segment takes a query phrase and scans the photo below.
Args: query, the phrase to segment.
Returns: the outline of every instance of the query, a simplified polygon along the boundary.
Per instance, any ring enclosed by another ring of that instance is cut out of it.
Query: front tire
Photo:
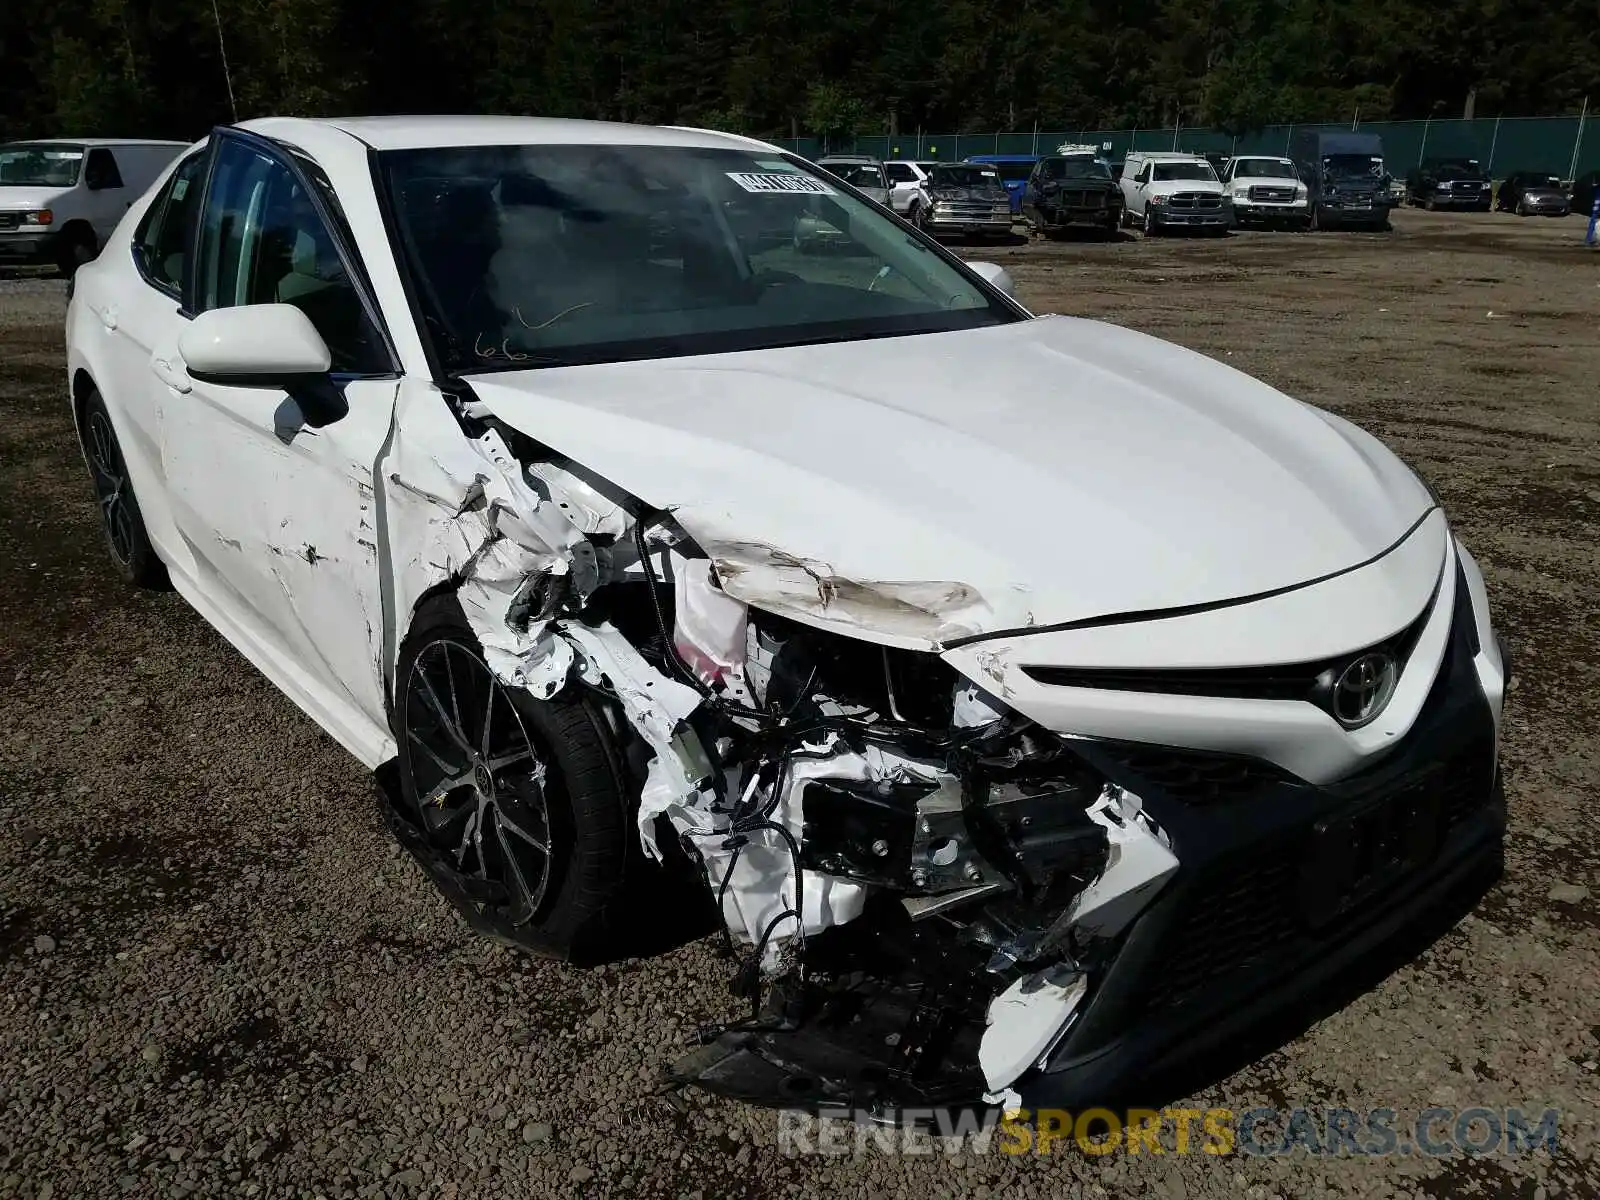
[[[497,935],[520,946],[559,957],[604,956],[613,941],[633,840],[622,759],[614,738],[594,700],[566,695],[538,701],[522,689],[505,686],[487,666],[482,648],[453,596],[441,596],[425,603],[399,655],[394,709],[402,802],[428,856],[458,882],[483,921]]]
[[[57,249],[57,269],[64,278],[73,279],[79,267],[97,258],[98,246],[93,231],[87,226],[80,223],[71,225],[62,231]]]
[[[153,547],[128,476],[126,465],[106,404],[97,392],[91,391],[83,399],[79,419],[79,435],[101,513],[101,525],[116,573],[127,585],[161,590],[170,585],[166,570]]]
[[[1148,205],[1144,211],[1142,221],[1142,231],[1145,237],[1155,237],[1158,231],[1158,226],[1151,209]]]

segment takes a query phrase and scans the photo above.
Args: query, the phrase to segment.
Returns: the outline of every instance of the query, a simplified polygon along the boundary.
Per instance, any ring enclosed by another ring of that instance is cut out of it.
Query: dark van
[[[1353,227],[1384,230],[1390,229],[1389,175],[1384,166],[1382,141],[1378,135],[1364,132],[1307,130],[1296,133],[1291,143],[1290,154],[1308,190],[1310,228]]]

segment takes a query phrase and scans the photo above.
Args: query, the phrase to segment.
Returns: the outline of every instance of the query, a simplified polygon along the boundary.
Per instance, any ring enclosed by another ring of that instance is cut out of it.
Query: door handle
[[[109,305],[99,310],[98,314],[101,322],[107,331],[115,331],[118,327],[118,310],[113,306]]]
[[[151,370],[160,381],[180,394],[186,394],[192,391],[192,383],[182,363],[178,361],[176,355],[164,356],[158,352],[151,360]]]

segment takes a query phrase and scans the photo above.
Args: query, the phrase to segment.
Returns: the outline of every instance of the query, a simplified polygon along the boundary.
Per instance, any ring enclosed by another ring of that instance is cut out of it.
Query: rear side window
[[[123,183],[117,163],[111,151],[105,147],[90,148],[85,168],[84,181],[86,186],[92,189],[115,189],[123,187]]]
[[[207,156],[202,150],[180,164],[162,192],[149,208],[134,235],[134,248],[139,267],[149,282],[175,295],[181,294],[191,239],[190,235],[201,193]]]

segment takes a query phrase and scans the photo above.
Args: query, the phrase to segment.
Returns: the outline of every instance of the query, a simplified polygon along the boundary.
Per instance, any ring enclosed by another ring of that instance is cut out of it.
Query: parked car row
[[[1099,146],[1063,144],[1053,153],[972,155],[961,164],[906,160],[882,163],[892,209],[920,226],[942,234],[1001,234],[996,183],[1006,192],[1011,218],[1032,232],[1053,239],[1076,227],[1112,234],[1120,227],[1136,227],[1151,235],[1182,229],[1216,232],[1249,227],[1286,229],[1389,228],[1392,209],[1406,204],[1436,210],[1512,212],[1522,216],[1587,213],[1593,203],[1597,172],[1580,177],[1569,192],[1553,172],[1513,171],[1497,187],[1475,158],[1432,157],[1398,178],[1385,167],[1381,138],[1372,133],[1308,130],[1296,136],[1285,155],[1134,151],[1121,162],[1109,162]],[[992,211],[977,212],[984,206],[936,209],[930,183],[941,168],[954,167],[964,176],[967,165],[985,169],[982,185]],[[873,160],[853,156],[831,156],[820,163],[830,169]]]

